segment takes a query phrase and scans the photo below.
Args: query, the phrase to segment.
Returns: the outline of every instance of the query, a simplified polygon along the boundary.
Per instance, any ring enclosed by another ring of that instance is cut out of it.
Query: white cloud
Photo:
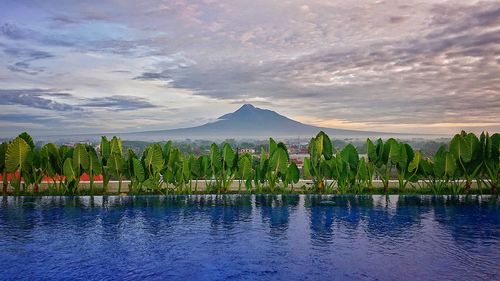
[[[495,1],[376,1],[235,1],[121,1],[113,5],[107,2],[62,4],[68,1],[44,1],[34,5],[21,5],[16,2],[0,3],[0,89],[70,89],[75,98],[102,100],[114,96],[128,96],[147,101],[157,107],[139,108],[132,113],[104,107],[89,109],[89,120],[104,120],[107,129],[126,130],[131,128],[158,129],[194,125],[232,110],[236,103],[248,101],[294,116],[309,116],[304,119],[333,124],[349,125],[361,129],[375,129],[379,126],[400,130],[444,131],[455,130],[457,124],[473,124],[499,131],[500,126],[491,120],[500,120],[500,59],[498,42],[500,38],[500,5]],[[29,49],[36,61],[19,57],[20,51]],[[7,108],[6,114],[15,112]],[[63,126],[73,126],[70,121]]]

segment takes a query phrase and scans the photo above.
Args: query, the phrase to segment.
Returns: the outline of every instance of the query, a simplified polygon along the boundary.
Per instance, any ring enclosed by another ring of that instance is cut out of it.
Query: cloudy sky
[[[329,127],[399,132],[451,133],[461,129],[500,131],[500,2],[467,0],[381,1],[311,0],[307,1],[235,0],[93,1],[43,0],[37,1],[1,0],[0,5],[0,133],[4,137],[26,130],[38,134],[117,132],[175,128],[202,124],[234,110],[244,103],[270,109],[302,122]]]

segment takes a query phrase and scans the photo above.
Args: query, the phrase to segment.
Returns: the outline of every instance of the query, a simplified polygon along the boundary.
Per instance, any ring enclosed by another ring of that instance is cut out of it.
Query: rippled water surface
[[[493,197],[370,196],[230,195],[226,196],[203,196],[129,197],[3,197],[0,206],[0,280],[202,280],[500,280],[500,199]]]

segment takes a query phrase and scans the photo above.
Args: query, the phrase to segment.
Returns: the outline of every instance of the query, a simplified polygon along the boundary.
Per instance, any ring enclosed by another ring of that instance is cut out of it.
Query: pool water
[[[93,197],[0,197],[0,280],[449,280],[500,280],[500,201],[497,197],[483,196],[456,197],[450,196],[337,196],[304,195],[199,195],[195,196]]]

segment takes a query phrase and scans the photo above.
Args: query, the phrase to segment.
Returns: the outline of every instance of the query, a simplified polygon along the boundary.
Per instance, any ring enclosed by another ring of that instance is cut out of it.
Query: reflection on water
[[[313,279],[364,280],[383,279],[404,280],[408,276],[421,280],[493,280],[499,276],[500,252],[500,210],[498,198],[487,196],[361,196],[305,195],[188,195],[182,196],[102,197],[2,197],[0,206],[0,279],[134,279],[207,280],[233,279],[256,280],[280,279],[285,280]]]
[[[273,235],[281,235],[285,234],[288,228],[290,213],[295,211],[300,199],[300,195],[290,195],[286,196],[278,195],[255,195],[255,202],[256,208],[258,208],[262,218],[262,221],[269,224],[271,231]]]

